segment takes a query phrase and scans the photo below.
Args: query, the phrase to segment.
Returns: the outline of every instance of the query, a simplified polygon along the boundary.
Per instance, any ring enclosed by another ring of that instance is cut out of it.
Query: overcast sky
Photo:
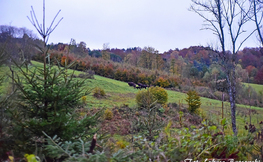
[[[181,49],[199,45],[207,46],[209,44],[217,44],[216,36],[209,31],[201,30],[203,21],[197,14],[188,10],[192,0],[46,0],[46,24],[49,25],[57,12],[61,9],[57,21],[63,16],[63,20],[50,36],[48,43],[59,43],[57,42],[69,43],[71,38],[75,39],[77,43],[84,41],[90,49],[102,49],[104,43],[109,43],[109,48],[118,48],[141,47],[150,46],[162,52],[177,48]],[[30,14],[31,7],[32,5],[40,22],[42,20],[43,0],[0,0],[0,25],[10,25],[18,27],[25,27],[37,33],[37,32],[27,18]],[[258,46],[257,39],[253,35],[244,46],[253,47]]]

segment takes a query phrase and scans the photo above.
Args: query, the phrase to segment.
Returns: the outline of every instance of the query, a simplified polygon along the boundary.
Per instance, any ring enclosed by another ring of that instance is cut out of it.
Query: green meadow
[[[111,108],[117,106],[125,104],[131,107],[136,107],[135,97],[137,92],[140,91],[131,87],[125,82],[123,82],[95,75],[95,79],[89,79],[86,84],[87,87],[91,88],[99,87],[105,90],[106,94],[105,98],[98,99],[92,96],[92,92],[87,98],[87,107],[107,107]],[[237,118],[237,126],[241,134],[245,133],[244,128],[245,124],[250,122],[249,114],[251,110],[256,110],[256,113],[251,112],[251,122],[257,126],[259,122],[263,119],[263,108],[237,104],[237,110],[236,108]],[[202,103],[201,108],[206,116],[215,123],[220,124],[222,117],[222,101],[201,97],[201,101]],[[187,107],[185,100],[187,94],[175,91],[167,90],[168,96],[168,103],[174,103],[181,104],[181,106]],[[224,115],[223,117],[227,119],[227,126],[230,134],[231,132],[231,119],[230,104],[227,102],[223,102],[223,111]]]
[[[88,88],[90,92],[86,99],[87,103],[83,108],[100,108],[104,107],[111,108],[118,106],[124,105],[128,105],[131,107],[135,107],[136,105],[135,97],[137,92],[142,90],[132,88],[125,82],[120,81],[96,75],[94,75],[95,79],[87,79],[85,83],[84,88]],[[201,108],[203,112],[208,118],[216,123],[220,124],[222,117],[222,101],[201,97],[201,104],[202,102]],[[251,122],[255,124],[259,122],[259,121],[263,119],[263,108],[245,105],[237,104],[237,121],[239,129],[244,128],[245,123],[249,121],[249,110],[256,110],[256,114],[252,114]],[[187,107],[186,100],[185,102],[186,95],[185,93],[177,92],[178,91],[167,90],[168,96],[168,103],[176,103],[181,106]],[[231,120],[230,113],[230,105],[227,101],[223,103],[224,109],[223,108],[224,118],[227,118],[230,127],[231,123],[230,118]],[[93,93],[92,92],[95,87],[99,87],[103,89],[106,93],[106,97],[102,98],[97,98],[93,97]],[[8,90],[8,80],[6,79],[4,83],[0,87],[0,91]],[[9,69],[6,67],[2,67],[0,72],[0,76],[7,75]],[[42,63],[32,61],[34,65],[29,68],[33,69],[35,66],[40,67],[42,66]],[[256,89],[262,88],[262,85],[255,85],[249,84],[252,86],[258,88]],[[83,72],[78,71],[73,71],[77,75]],[[69,73],[73,72],[72,70],[69,70]]]
[[[246,86],[251,86],[258,94],[259,92],[263,93],[263,85],[256,84],[250,83],[242,83]]]

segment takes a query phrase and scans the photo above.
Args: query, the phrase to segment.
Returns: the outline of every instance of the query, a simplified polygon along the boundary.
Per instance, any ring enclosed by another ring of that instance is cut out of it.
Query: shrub
[[[155,100],[157,100],[157,103],[161,104],[165,104],[167,102],[168,98],[168,94],[164,88],[158,87],[152,87],[149,89],[150,91],[153,95]]]
[[[93,96],[97,98],[105,97],[106,95],[105,91],[101,88],[100,87],[96,87],[93,91]]]
[[[211,93],[212,90],[208,87],[200,86],[199,86],[195,88],[197,89],[196,90],[199,95],[203,97],[211,98],[212,91]]]
[[[168,79],[170,86],[170,87],[174,87],[178,86],[178,83],[177,78],[170,78]]]
[[[122,72],[123,71],[119,68],[118,68],[115,73],[114,75],[114,79],[117,80],[121,80]]]
[[[164,125],[164,120],[162,120],[158,114],[158,110],[160,107],[161,106],[156,104],[157,102],[154,96],[150,91],[150,89],[139,92],[136,96],[136,100],[139,107],[139,112],[137,113],[138,112],[134,113],[137,115],[138,119],[135,120],[133,124],[134,124],[134,130],[138,130],[141,133],[145,134],[147,139],[152,140],[154,139],[154,136],[158,134],[158,130]]]
[[[144,84],[149,84],[147,83],[146,82],[146,74],[145,73],[141,73],[139,74],[138,75],[138,82]]]
[[[114,74],[114,69],[112,64],[108,64],[110,65],[106,65],[104,68],[105,74],[106,77],[113,78]]]
[[[105,72],[104,65],[100,64],[99,66],[98,73],[99,75],[104,76],[105,76]]]
[[[121,80],[125,82],[129,81],[127,79],[127,73],[128,73],[127,69],[123,69],[122,71],[122,75]]]
[[[163,78],[164,77],[159,77],[156,81],[155,83],[157,86],[164,87],[164,88],[169,86],[170,84],[168,80]]]
[[[218,91],[216,91],[215,90],[214,95],[216,98],[217,99],[222,100],[222,92]]]
[[[146,106],[151,104],[155,101],[154,96],[149,90],[142,90],[144,91],[139,91],[136,95],[136,102],[140,108],[145,108]]]
[[[127,146],[127,142],[123,141],[124,140],[120,140],[116,142],[116,146],[121,149],[123,149]]]
[[[157,103],[161,104],[165,104],[167,102],[168,98],[168,94],[165,89],[164,89],[160,87],[152,87],[147,90],[139,91],[136,96],[136,101],[140,108],[141,107],[145,107],[145,105],[150,104],[156,101]]]
[[[69,63],[68,62],[68,61],[66,56],[63,56],[61,59],[61,65],[64,66]],[[66,63],[66,61],[67,61],[67,62]]]
[[[106,109],[104,112],[104,117],[106,120],[110,120],[113,119],[113,113],[110,109]]]
[[[87,96],[82,96],[81,98],[81,102],[84,104],[86,104]]]
[[[196,91],[193,91],[191,90],[187,92],[187,98],[185,99],[188,104],[188,109],[190,112],[191,113],[197,113],[198,109],[199,107],[200,109],[201,104],[200,97]]]

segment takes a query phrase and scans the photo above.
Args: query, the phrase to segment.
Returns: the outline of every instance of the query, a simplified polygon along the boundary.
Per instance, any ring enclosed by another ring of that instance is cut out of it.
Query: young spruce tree
[[[197,110],[200,108],[201,104],[200,97],[197,92],[193,90],[193,91],[191,90],[187,92],[187,96],[185,100],[188,104],[188,109],[190,113],[197,113]]]
[[[82,96],[86,95],[89,91],[84,88],[85,79],[79,80],[73,79],[73,73],[69,74],[67,69],[75,64],[67,65],[63,68],[52,66],[52,61],[49,56],[47,45],[47,41],[49,36],[57,26],[62,19],[62,17],[55,27],[52,26],[59,12],[57,14],[51,24],[50,27],[45,30],[45,1],[43,1],[43,26],[39,25],[34,11],[32,6],[31,19],[28,17],[30,21],[37,30],[43,39],[43,47],[38,47],[38,48],[44,56],[43,67],[22,67],[15,63],[17,70],[14,77],[10,76],[16,87],[17,88],[18,98],[16,102],[17,106],[9,111],[15,119],[14,130],[16,138],[22,141],[28,141],[34,137],[40,138],[39,137],[43,136],[43,131],[48,135],[52,137],[56,135],[63,140],[73,140],[80,137],[85,140],[85,138],[92,138],[93,134],[97,131],[96,127],[102,111],[98,112],[97,114],[85,117],[82,120],[78,119],[78,114],[74,112],[80,103],[79,101]],[[31,142],[23,144],[25,145],[32,144]]]

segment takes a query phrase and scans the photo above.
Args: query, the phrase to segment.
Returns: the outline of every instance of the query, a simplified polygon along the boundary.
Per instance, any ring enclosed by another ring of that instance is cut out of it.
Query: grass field
[[[134,87],[129,87],[127,83],[103,77],[96,75],[95,76],[95,80],[90,79],[88,84],[86,85],[92,88],[96,87],[96,86],[104,89],[108,95],[109,98],[114,97],[115,94],[121,101],[120,104],[129,104],[135,105],[135,101],[134,98],[136,94],[139,90],[132,88]],[[173,102],[186,104],[185,99],[187,94],[179,92],[175,91],[167,90],[168,94],[168,102]],[[217,107],[221,107],[222,103],[221,101],[207,98],[201,97],[201,101],[203,106],[208,106],[213,105]],[[263,108],[257,107],[253,107],[253,106],[250,108],[258,110],[263,110]],[[242,108],[246,108],[249,106],[243,105],[241,105],[237,104],[238,107]],[[115,105],[119,105],[118,102],[120,101],[115,101]],[[108,99],[107,98],[105,99],[101,99],[101,102]],[[229,104],[225,102],[225,106],[229,106]],[[124,100],[128,100],[128,103],[125,103]]]
[[[248,83],[242,83],[246,86],[251,86],[258,94],[259,92],[263,93],[263,85],[256,84]]]
[[[9,84],[7,77],[7,73],[9,72],[9,68],[5,66],[1,66],[3,67],[0,67],[0,77],[5,77],[2,79],[4,79],[2,84],[0,84],[0,95],[1,93],[2,92],[6,91]]]
[[[92,88],[97,86],[104,89],[107,95],[107,97],[103,99],[96,99],[90,94],[88,98],[88,102],[87,107],[111,107],[118,106],[123,104],[127,104],[130,106],[136,106],[135,98],[136,94],[139,90],[132,88],[134,87],[129,87],[127,83],[107,78],[95,75],[95,79],[87,83],[87,86]],[[241,134],[246,133],[244,130],[245,123],[249,123],[249,108],[256,110],[257,114],[252,114],[251,122],[258,127],[258,123],[263,119],[263,108],[257,107],[250,107],[245,105],[241,105],[237,104],[237,109],[236,111],[237,115],[236,120],[237,118],[237,126]],[[204,111],[206,115],[209,119],[214,121],[214,123],[220,124],[222,117],[222,102],[217,100],[201,97],[201,101],[202,103],[201,107]],[[183,107],[187,107],[185,100],[186,94],[174,91],[167,90],[168,94],[168,102],[174,102],[178,104],[179,102],[185,106]],[[224,118],[226,118],[228,123],[228,128],[230,134],[231,132],[231,126],[230,105],[227,101],[224,104]]]
[[[85,87],[91,89],[91,90],[96,87],[99,87],[104,89],[107,95],[106,98],[100,99],[96,99],[90,94],[88,98],[90,102],[89,106],[96,107],[103,107],[101,106],[112,107],[118,105],[124,104],[128,104],[131,106],[135,106],[135,97],[136,93],[140,90],[129,87],[127,83],[125,82],[119,81],[112,79],[106,78],[101,76],[95,75],[95,79],[88,79],[86,83]],[[184,99],[186,98],[186,94],[179,92],[175,91],[167,90],[168,94],[168,102],[173,102],[186,104],[185,100]],[[222,104],[221,101],[207,98],[201,97],[202,107],[208,107],[212,106],[217,107],[221,107]],[[0,76],[7,75],[5,74],[9,71],[8,67],[1,67],[0,70]],[[248,84],[254,88],[259,91],[263,89],[263,85],[252,84]],[[33,65],[35,65],[30,67],[33,68],[35,67],[33,66],[41,67],[43,66],[43,64],[38,62],[32,61]],[[6,88],[8,84],[7,80],[4,84],[0,86],[0,91]],[[243,108],[247,108],[250,106],[236,104],[238,107]],[[251,108],[257,110],[263,110],[263,108],[257,107],[252,106]],[[81,73],[83,73],[79,71],[78,71],[73,72],[77,75]],[[229,106],[229,104],[225,102],[225,107]],[[69,70],[70,73],[73,70]],[[243,84],[247,85],[247,82]]]
[[[110,108],[121,105],[125,104],[135,108],[136,104],[135,99],[136,94],[139,90],[129,86],[126,82],[119,81],[107,78],[101,76],[95,75],[95,79],[88,79],[85,83],[84,87],[90,89],[90,93],[87,97],[87,105],[85,105],[85,108],[96,108],[105,107]],[[257,114],[252,114],[252,123],[256,124],[263,119],[263,108],[257,107],[250,107],[245,105],[241,105],[237,104],[237,124],[240,130],[243,130],[245,122],[249,122],[249,108],[256,110]],[[220,124],[222,113],[222,101],[201,97],[201,101],[202,103],[201,107],[204,111],[207,117],[211,119],[216,123]],[[187,107],[185,100],[186,94],[175,91],[167,90],[168,94],[168,103],[180,103],[186,107]],[[92,91],[95,87],[99,87],[103,89],[107,93],[105,98],[98,99],[92,96]],[[227,118],[230,127],[231,120],[230,113],[230,107],[229,103],[225,102],[224,105],[224,117]],[[4,67],[0,67],[0,75],[6,75],[8,68]],[[9,82],[5,82],[0,88],[0,92],[5,90]],[[33,62],[34,66],[42,67],[42,64],[37,62]],[[252,85],[258,89],[262,87],[261,85]],[[76,76],[77,75],[83,72],[75,71]]]

